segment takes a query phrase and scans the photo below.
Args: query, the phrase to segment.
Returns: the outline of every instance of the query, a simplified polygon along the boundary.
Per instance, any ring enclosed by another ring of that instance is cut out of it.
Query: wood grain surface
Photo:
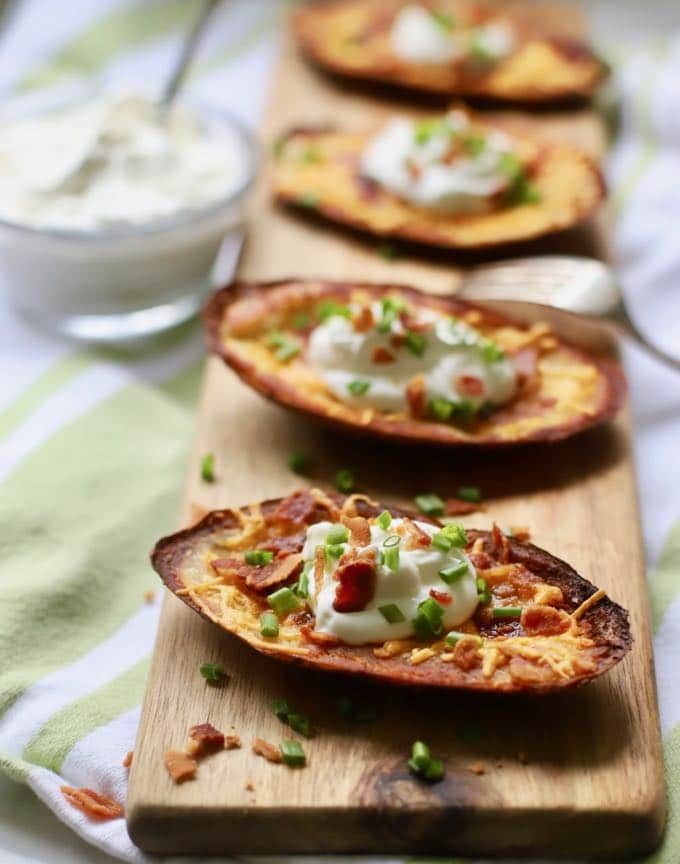
[[[559,445],[528,446],[504,453],[459,454],[438,449],[392,446],[337,434],[262,400],[213,358],[208,363],[182,518],[186,525],[200,510],[284,495],[302,482],[285,467],[288,454],[296,448],[312,456],[315,483],[329,487],[338,468],[352,466],[362,491],[398,505],[427,490],[450,495],[460,485],[480,485],[486,509],[465,519],[469,526],[528,525],[534,542],[573,564],[578,571],[630,610],[634,649],[618,667],[598,681],[571,693],[543,697],[446,694],[356,683],[346,678],[297,669],[260,656],[196,615],[171,595],[165,601],[131,774],[127,812],[130,835],[145,850],[157,853],[448,853],[609,857],[646,852],[658,842],[664,819],[663,772],[648,609],[627,410],[615,424]],[[454,290],[461,272],[451,257],[434,261],[407,255],[389,263],[375,254],[375,245],[296,218],[270,207],[266,162],[250,201],[248,242],[238,275],[244,278],[314,275],[409,282],[433,291]],[[367,96],[343,90],[307,68],[288,48],[281,59],[262,139],[265,144],[281,129],[310,120],[361,123],[394,109]],[[202,760],[195,781],[173,785],[162,764],[165,749],[183,746],[189,726],[206,721],[241,736],[244,747]],[[292,734],[271,712],[271,699],[284,697],[313,719],[317,736],[304,743],[309,765],[300,771],[269,763],[250,752],[255,736],[277,743]],[[603,147],[602,130],[589,113],[504,118],[574,142],[597,154]],[[444,782],[426,786],[410,776],[405,764],[413,739],[423,738],[447,764]],[[608,351],[615,350],[610,333],[553,311],[553,324],[564,334]],[[592,225],[549,246],[555,251],[603,252],[601,228]],[[337,713],[337,699],[344,694],[376,708],[373,722],[347,722]],[[205,661],[224,663],[231,678],[224,688],[208,687],[197,671]],[[199,464],[206,451],[216,453],[217,483],[201,482]],[[573,13],[563,16],[552,8],[550,21],[578,29]],[[519,306],[513,312],[545,319],[548,312]]]

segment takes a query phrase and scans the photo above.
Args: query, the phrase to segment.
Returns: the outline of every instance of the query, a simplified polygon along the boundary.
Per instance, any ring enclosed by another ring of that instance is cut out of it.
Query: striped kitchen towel
[[[0,656],[0,766],[12,779],[27,784],[55,815],[87,841],[117,859],[133,862],[148,860],[130,843],[123,819],[97,824],[69,806],[59,792],[60,785],[90,786],[123,802],[127,793],[123,755],[133,747],[147,667],[159,611],[160,592],[151,600],[144,595],[158,586],[146,560],[150,541],[173,526],[193,424],[203,352],[195,326],[160,340],[144,353],[78,348],[34,331],[7,308],[0,292]],[[674,98],[680,87],[680,37],[655,50],[628,53],[615,74],[624,105],[621,130],[608,167],[617,213],[615,243],[623,284],[642,325],[663,339],[678,339],[671,321],[680,321],[680,246],[672,237],[680,218],[676,179],[680,174],[680,124]],[[70,0],[67,15],[57,15],[48,0],[27,0],[13,7],[0,38],[0,94],[35,105],[94,80],[102,85],[162,82],[175,54],[178,35],[196,9],[193,0]],[[658,676],[668,774],[670,818],[665,844],[650,860],[670,864],[680,861],[680,683],[676,672],[680,658],[680,464],[675,455],[680,427],[680,390],[677,377],[631,347],[627,356],[635,417],[645,540],[654,571],[650,581],[654,610]],[[258,0],[233,0],[219,10],[203,45],[190,86],[200,95],[225,105],[251,126],[257,124],[275,51],[281,4]],[[52,862],[54,852],[45,844],[42,860]]]

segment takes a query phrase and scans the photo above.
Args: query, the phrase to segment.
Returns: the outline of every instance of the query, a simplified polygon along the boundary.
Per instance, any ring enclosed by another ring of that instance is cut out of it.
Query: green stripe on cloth
[[[127,5],[113,10],[86,28],[64,46],[44,65],[30,72],[18,85],[18,90],[23,92],[53,85],[70,76],[93,76],[99,73],[114,59],[122,53],[173,33],[188,23],[198,6],[199,0],[147,0],[142,4]]]
[[[176,524],[179,491],[183,483],[187,448],[194,420],[163,394],[138,386],[128,387],[63,428],[21,462],[0,488],[0,524],[12,527],[0,535],[0,589],[2,593],[3,625],[0,629],[0,714],[33,682],[81,656],[112,634],[142,603],[145,590],[157,583],[148,564],[148,552],[155,538]]]
[[[660,846],[657,850],[637,864],[677,864],[680,859],[680,724],[667,734],[664,740],[664,755],[668,810],[667,815],[666,833]]]
[[[60,774],[64,760],[74,745],[92,732],[139,704],[142,699],[149,665],[149,658],[145,658],[124,673],[104,686],[73,702],[54,715],[50,719],[25,747],[23,757],[25,762],[42,766]]]
[[[680,595],[680,521],[673,526],[667,538],[660,560],[651,578],[651,600],[653,628],[657,630],[667,609],[673,600]]]
[[[63,386],[76,377],[95,362],[96,358],[92,354],[85,352],[70,354],[57,362],[43,373],[0,413],[0,440],[6,437],[22,424],[40,405]]]

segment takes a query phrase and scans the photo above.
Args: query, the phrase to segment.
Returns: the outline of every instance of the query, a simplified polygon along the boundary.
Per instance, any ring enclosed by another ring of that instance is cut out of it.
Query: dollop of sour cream
[[[369,407],[379,411],[401,412],[408,407],[406,387],[417,374],[424,377],[425,396],[428,401],[440,399],[455,405],[465,405],[474,411],[486,404],[500,405],[510,400],[517,390],[517,374],[513,365],[505,355],[473,328],[463,322],[429,311],[420,313],[418,321],[431,325],[419,341],[420,354],[413,352],[405,341],[395,348],[394,337],[405,337],[408,330],[397,316],[385,333],[376,326],[362,332],[356,329],[352,319],[341,315],[333,315],[314,328],[310,336],[307,352],[308,362],[321,376],[331,392],[341,401],[357,407]],[[372,307],[373,318],[377,323],[384,316],[381,304],[376,302]],[[378,363],[374,360],[382,351],[389,352],[394,362]],[[365,382],[358,388],[353,382]]]
[[[404,118],[396,118],[387,123],[368,143],[361,156],[360,173],[407,202],[436,211],[457,214],[478,214],[490,210],[493,197],[510,187],[511,178],[505,164],[513,149],[511,138],[496,129],[483,136],[472,135],[467,115],[460,111],[452,111],[440,120],[415,122]]]
[[[4,124],[0,145],[0,218],[27,226],[77,230],[146,223],[209,205],[237,190],[248,168],[242,140],[230,128],[208,133],[193,110],[179,105],[162,114],[154,103],[142,95],[130,94],[104,97]]]
[[[478,604],[475,568],[462,550],[456,547],[446,552],[434,546],[411,550],[400,548],[398,569],[392,570],[384,564],[377,563],[375,594],[362,611],[338,613],[333,606],[338,583],[333,576],[338,566],[338,559],[327,559],[320,591],[310,590],[308,602],[316,616],[315,630],[335,637],[345,643],[356,645],[406,638],[415,634],[413,623],[418,611],[418,605],[429,597],[431,588],[452,599],[443,606],[442,626],[445,632],[461,624],[472,616]],[[320,522],[308,527],[303,553],[305,561],[313,561],[317,546],[324,546],[329,530],[334,526],[329,522]],[[369,546],[359,548],[359,553],[372,549],[379,563],[385,540],[398,530],[404,520],[394,518],[387,530],[374,523],[370,525],[371,540]],[[448,585],[439,575],[440,570],[467,563],[466,573]],[[391,604],[396,605],[406,620],[390,624],[378,609]],[[417,522],[419,528],[431,536],[441,529],[430,524]]]
[[[468,58],[483,63],[495,62],[509,55],[515,49],[516,37],[511,26],[501,21],[492,21],[479,27],[457,27],[453,17],[413,4],[404,7],[394,20],[390,33],[390,42],[393,53],[399,58],[408,62],[432,64],[450,63]]]

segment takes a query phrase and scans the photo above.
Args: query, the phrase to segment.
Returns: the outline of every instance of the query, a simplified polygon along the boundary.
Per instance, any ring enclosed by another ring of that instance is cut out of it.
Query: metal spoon
[[[158,103],[160,110],[165,111],[170,107],[183,82],[203,33],[207,20],[221,0],[204,0],[192,25],[191,29],[184,40],[171,75],[164,88]]]
[[[680,356],[675,356],[651,343],[629,316],[613,270],[601,261],[592,258],[571,256],[541,256],[517,259],[476,267],[465,276],[459,291],[460,295],[476,299],[501,300],[522,300],[550,305],[592,318],[603,318],[616,322],[627,335],[631,337],[648,352],[676,370],[680,370]]]

